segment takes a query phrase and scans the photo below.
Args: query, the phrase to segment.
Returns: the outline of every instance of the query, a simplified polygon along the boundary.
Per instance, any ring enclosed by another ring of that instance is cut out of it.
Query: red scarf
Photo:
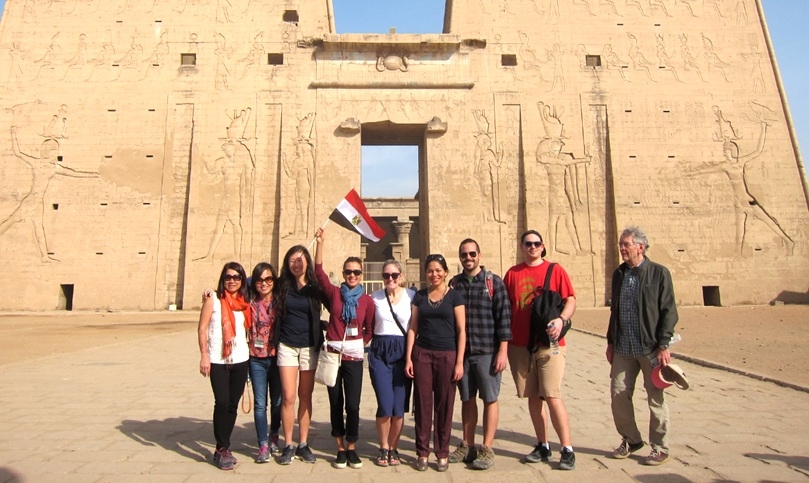
[[[253,317],[251,305],[239,294],[233,295],[225,291],[225,297],[220,299],[222,310],[223,356],[227,364],[230,363],[230,356],[235,343],[236,331],[235,325],[234,310],[245,312],[244,317],[244,324],[245,330],[249,330]]]

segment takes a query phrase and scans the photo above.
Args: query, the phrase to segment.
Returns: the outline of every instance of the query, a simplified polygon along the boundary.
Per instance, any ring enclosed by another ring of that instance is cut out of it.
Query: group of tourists
[[[458,254],[463,271],[451,278],[446,259],[439,253],[426,256],[423,271],[426,289],[408,289],[402,264],[395,260],[384,261],[381,274],[384,287],[368,296],[362,286],[363,260],[349,256],[342,264],[343,283],[334,286],[323,266],[325,239],[323,228],[317,230],[314,261],[306,247],[299,245],[287,250],[279,275],[270,263],[257,263],[249,280],[242,265],[232,261],[223,267],[216,291],[206,291],[199,322],[200,374],[210,377],[214,398],[213,426],[216,443],[213,465],[228,471],[237,463],[229,447],[238,407],[249,374],[254,396],[254,414],[258,451],[254,461],[265,464],[274,455],[278,464],[287,465],[295,459],[313,464],[316,460],[308,441],[319,351],[340,354],[336,383],[328,389],[331,429],[335,442],[334,468],[362,468],[363,462],[356,450],[365,355],[377,401],[376,420],[379,453],[372,461],[379,466],[400,466],[399,443],[412,394],[416,450],[415,469],[426,472],[432,445],[438,472],[446,471],[451,463],[464,463],[483,471],[494,466],[494,440],[499,418],[498,400],[502,373],[509,365],[519,398],[526,398],[537,443],[524,459],[527,463],[553,462],[546,420],[547,413],[560,442],[558,469],[575,469],[568,413],[561,394],[566,360],[565,334],[577,305],[571,279],[561,266],[545,261],[546,250],[541,235],[532,229],[520,235],[519,244],[524,261],[510,268],[502,279],[484,268],[480,246],[473,238],[461,241]],[[622,438],[612,457],[625,459],[645,445],[635,422],[632,402],[635,380],[642,371],[649,400],[651,453],[643,462],[655,466],[668,461],[668,411],[663,392],[651,383],[652,366],[670,364],[669,345],[677,319],[669,271],[645,257],[648,240],[640,228],[625,229],[618,246],[624,263],[615,271],[606,357],[611,365],[611,396],[615,425]],[[556,292],[562,301],[539,338],[532,326],[532,301],[546,291]],[[460,444],[451,452],[450,441],[456,393],[460,393],[463,435]],[[474,443],[478,417],[477,398],[483,401],[481,445]],[[320,320],[323,305],[329,312],[328,322]],[[298,443],[294,444],[294,425],[297,415]],[[283,427],[283,449],[279,442],[279,431]]]

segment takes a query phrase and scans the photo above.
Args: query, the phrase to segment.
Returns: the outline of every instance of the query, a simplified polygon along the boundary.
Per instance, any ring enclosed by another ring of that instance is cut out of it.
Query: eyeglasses
[[[398,280],[400,273],[396,272],[392,272],[394,273],[382,273],[382,276],[384,280],[390,280],[388,279]]]
[[[538,248],[542,246],[544,242],[540,241],[524,241],[522,245],[526,248],[532,248],[530,247]]]
[[[223,279],[225,282],[230,281],[240,281],[242,280],[242,276],[238,274],[235,275],[227,274],[225,275],[224,275]]]
[[[464,252],[460,253],[460,258],[462,259],[471,258],[473,259],[477,257],[478,253],[475,251],[472,251],[468,252]]]
[[[343,275],[347,277],[352,274],[357,277],[358,277],[362,274],[362,270],[355,269],[355,270],[344,269],[343,271]]]
[[[265,284],[269,285],[275,281],[275,277],[271,276],[269,276],[265,278],[257,278],[255,283],[257,284],[255,285]]]
[[[632,243],[623,242],[619,243],[619,245],[620,248],[628,248],[637,245],[637,243]]]

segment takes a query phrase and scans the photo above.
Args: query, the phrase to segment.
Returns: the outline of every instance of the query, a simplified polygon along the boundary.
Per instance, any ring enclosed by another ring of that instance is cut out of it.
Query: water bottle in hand
[[[550,336],[549,337],[551,353],[553,355],[558,355],[559,353],[559,346],[558,339],[554,337]],[[548,328],[553,328],[554,324],[552,322],[548,324]]]

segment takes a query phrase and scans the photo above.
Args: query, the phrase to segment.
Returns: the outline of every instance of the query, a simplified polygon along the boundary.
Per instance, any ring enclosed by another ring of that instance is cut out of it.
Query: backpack
[[[485,282],[487,287],[490,300],[492,300],[494,295],[493,274],[492,272],[484,269],[485,278]],[[463,276],[463,273],[459,273],[459,274],[452,278],[449,284],[449,287],[454,289],[457,283],[459,277]]]
[[[551,263],[548,267],[544,283],[539,294],[534,297],[531,306],[531,310],[530,331],[528,349],[531,354],[538,350],[540,345],[545,346],[550,346],[550,342],[549,337],[546,331],[548,323],[560,316],[565,305],[560,293],[550,290],[551,276],[555,263]],[[562,328],[559,340],[564,337],[572,325],[572,321],[568,321]]]

